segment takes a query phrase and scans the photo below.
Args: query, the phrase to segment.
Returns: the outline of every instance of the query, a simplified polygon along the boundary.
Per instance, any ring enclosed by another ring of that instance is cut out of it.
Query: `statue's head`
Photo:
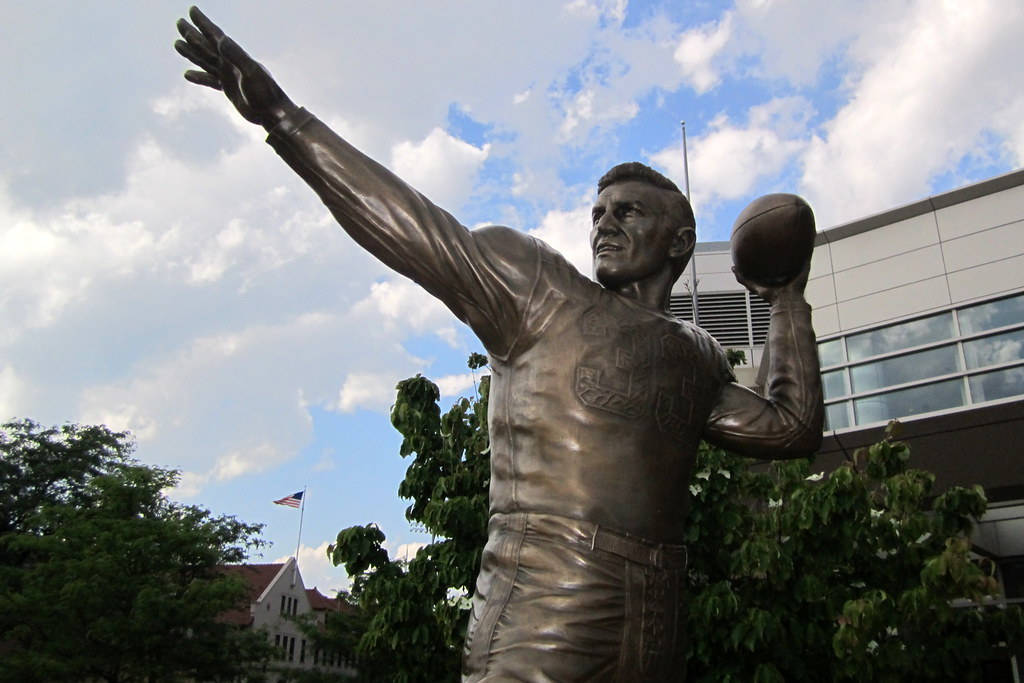
[[[637,162],[629,162],[612,167],[598,182],[598,196],[592,211],[591,244],[597,280],[606,287],[613,288],[655,276],[667,271],[673,283],[684,270],[690,258],[696,241],[694,214],[687,199],[672,181],[649,167]]]

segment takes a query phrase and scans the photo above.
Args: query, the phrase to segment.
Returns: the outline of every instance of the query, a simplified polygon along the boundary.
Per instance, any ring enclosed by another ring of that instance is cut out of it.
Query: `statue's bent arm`
[[[818,355],[811,319],[811,312],[800,287],[780,294],[772,303],[768,344],[771,349],[764,397],[734,382],[726,385],[714,407],[705,428],[704,436],[709,442],[745,455],[762,458],[792,458],[809,456],[821,445],[824,413]]]

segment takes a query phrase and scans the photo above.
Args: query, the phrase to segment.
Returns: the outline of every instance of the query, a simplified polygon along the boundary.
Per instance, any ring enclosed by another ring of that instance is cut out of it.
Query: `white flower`
[[[892,636],[897,636],[898,634],[898,629],[895,627],[887,627],[886,630],[887,635]]]
[[[920,536],[915,542],[916,544],[920,544],[926,541],[932,536],[931,532],[926,532]]]
[[[882,510],[878,509],[871,509],[870,514],[872,518],[876,519],[882,516],[883,512]]]
[[[701,486],[697,484],[691,484],[689,487],[690,493],[694,496],[699,495],[703,490]]]
[[[769,499],[768,504],[768,508],[777,508],[782,506],[782,500],[781,498],[777,500],[773,499]]]
[[[871,640],[867,645],[867,651],[872,654],[878,649],[878,644],[875,640]]]
[[[710,476],[710,472],[705,470],[705,471],[698,472],[695,476],[696,478],[701,479],[708,480]]]
[[[818,472],[820,473],[810,475],[805,478],[806,481],[816,482],[822,480],[823,476],[824,476],[824,472]]]
[[[719,470],[719,474],[721,474],[724,478],[729,479],[731,479],[731,472],[727,470]]]

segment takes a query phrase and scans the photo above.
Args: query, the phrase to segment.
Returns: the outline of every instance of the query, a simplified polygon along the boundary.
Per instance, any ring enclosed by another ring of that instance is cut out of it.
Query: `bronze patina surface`
[[[809,307],[803,296],[810,262],[796,279],[780,287],[743,283],[772,304],[764,397],[735,383],[722,349],[705,331],[668,314],[670,290],[692,254],[695,242],[694,217],[686,198],[671,181],[639,163],[621,164],[600,179],[590,234],[597,283],[585,277],[548,246],[515,230],[494,226],[471,231],[291,101],[266,70],[195,8],[180,22],[176,49],[199,68],[184,74],[191,82],[222,90],[244,118],[267,129],[269,145],[312,187],[351,237],[388,266],[418,282],[472,328],[488,352],[493,373],[489,417],[492,465],[489,536],[478,581],[464,660],[465,681],[677,681],[683,679],[686,550],[681,544],[696,448],[701,439],[756,457],[782,458],[808,455],[821,444],[823,411],[819,367]]]

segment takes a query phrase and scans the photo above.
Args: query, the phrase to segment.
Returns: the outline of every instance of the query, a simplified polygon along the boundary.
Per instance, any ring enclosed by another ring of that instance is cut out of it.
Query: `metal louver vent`
[[[733,291],[733,292],[698,293],[698,307],[700,326],[707,330],[722,346],[759,346],[765,343],[769,321],[770,310],[768,302],[755,295],[750,295],[746,292]],[[687,294],[677,294],[670,297],[670,312],[678,318],[693,322],[692,297]]]

